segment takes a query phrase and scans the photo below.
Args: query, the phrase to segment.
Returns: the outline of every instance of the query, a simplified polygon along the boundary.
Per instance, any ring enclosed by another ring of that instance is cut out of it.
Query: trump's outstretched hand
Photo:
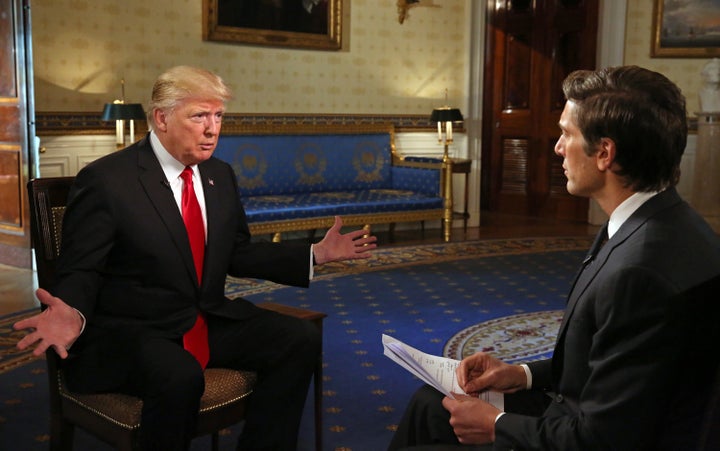
[[[65,303],[60,298],[52,296],[48,291],[41,288],[35,291],[39,301],[47,307],[41,313],[17,322],[12,326],[16,330],[30,329],[30,332],[17,343],[17,348],[23,350],[37,342],[33,354],[37,356],[42,354],[51,346],[62,359],[68,356],[67,350],[75,341],[81,333],[83,325],[83,319],[79,312]]]
[[[367,231],[362,229],[352,231],[345,234],[340,233],[342,226],[342,220],[339,216],[335,216],[335,221],[333,225],[327,232],[322,240],[313,246],[313,251],[316,264],[322,264],[333,261],[366,258],[370,257],[371,251],[377,247],[375,236],[369,235]]]

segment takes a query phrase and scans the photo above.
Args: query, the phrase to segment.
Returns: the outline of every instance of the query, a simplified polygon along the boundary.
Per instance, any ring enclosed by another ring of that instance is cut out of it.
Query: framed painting
[[[266,46],[326,50],[337,50],[341,48],[342,24],[342,0],[203,0],[203,40]]]
[[[720,0],[685,1],[671,0],[654,0],[653,31],[651,57],[676,57],[703,58],[720,56],[720,4]]]

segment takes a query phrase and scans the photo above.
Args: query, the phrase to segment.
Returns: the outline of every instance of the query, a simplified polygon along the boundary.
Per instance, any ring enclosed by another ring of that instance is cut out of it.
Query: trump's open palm
[[[35,291],[39,301],[47,307],[42,312],[34,316],[17,322],[13,326],[15,330],[30,329],[29,333],[17,343],[17,348],[22,350],[36,343],[38,344],[32,353],[37,356],[43,353],[51,346],[61,358],[66,358],[68,354],[67,350],[79,336],[82,330],[83,320],[79,313],[60,299],[51,295],[48,291],[41,288]]]

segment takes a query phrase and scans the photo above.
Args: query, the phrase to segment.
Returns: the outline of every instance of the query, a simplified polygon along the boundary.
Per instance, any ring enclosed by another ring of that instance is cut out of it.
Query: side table
[[[464,229],[467,230],[467,222],[470,216],[468,211],[469,197],[469,176],[471,171],[472,161],[471,159],[461,158],[451,158],[452,162],[452,174],[465,174],[464,195],[464,210],[461,212],[453,212],[453,215],[458,218],[463,218],[464,222]]]

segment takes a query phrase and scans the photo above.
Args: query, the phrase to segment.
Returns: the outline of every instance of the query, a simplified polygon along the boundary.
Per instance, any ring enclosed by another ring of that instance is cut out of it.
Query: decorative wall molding
[[[405,132],[418,131],[424,132],[436,130],[435,125],[430,122],[430,115],[375,115],[353,114],[258,114],[226,113],[223,120],[223,124],[238,127],[245,125],[255,125],[261,123],[283,125],[289,124],[312,125],[372,124],[381,124],[390,123],[394,125],[397,132]],[[115,134],[115,123],[100,121],[100,113],[78,112],[36,112],[36,127],[38,135],[84,135]],[[141,135],[147,132],[147,124],[141,120],[136,125],[136,135]]]
[[[272,124],[283,125],[291,124],[306,125],[338,125],[349,124],[353,125],[364,124],[373,125],[390,123],[394,125],[397,132],[435,132],[436,125],[430,122],[430,115],[373,115],[351,114],[278,114],[273,113],[263,114],[226,113],[223,119],[223,124],[233,127],[241,127],[245,125]],[[79,112],[36,112],[36,134],[41,136],[62,135],[94,135],[115,134],[115,123],[101,121],[99,113]],[[147,124],[143,121],[137,121],[136,126],[136,135],[140,136],[148,131]],[[697,133],[697,117],[691,115],[688,119],[688,126],[691,133]],[[464,126],[457,129],[457,133],[463,133],[467,131]]]

